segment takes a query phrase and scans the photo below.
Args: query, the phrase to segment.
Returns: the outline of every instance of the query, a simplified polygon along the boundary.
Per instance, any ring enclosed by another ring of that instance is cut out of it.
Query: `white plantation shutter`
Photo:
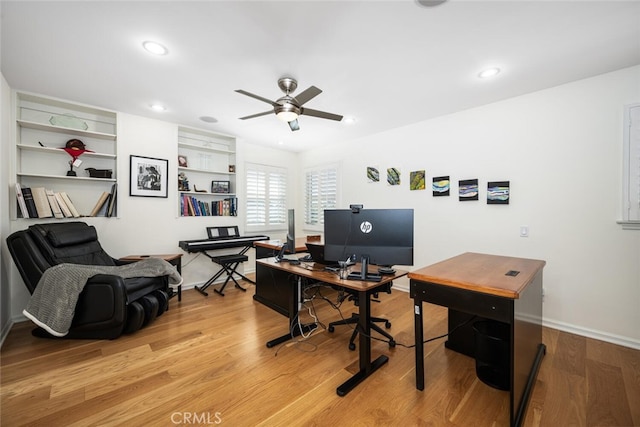
[[[324,209],[335,209],[338,204],[338,166],[334,164],[306,170],[305,175],[305,210],[304,215],[306,228],[317,230],[323,230],[324,224]]]
[[[246,222],[247,228],[266,230],[271,229],[282,229],[286,227],[287,219],[286,199],[287,195],[287,173],[286,169],[271,166],[248,163],[246,169]]]
[[[623,220],[621,221],[623,228],[640,229],[640,104],[634,104],[625,107],[624,151],[623,168],[624,174],[623,187]]]

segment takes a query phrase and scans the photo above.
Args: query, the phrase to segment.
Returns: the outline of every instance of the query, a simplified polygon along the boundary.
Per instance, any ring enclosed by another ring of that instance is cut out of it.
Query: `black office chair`
[[[356,349],[355,341],[359,331],[358,325],[359,317],[359,313],[352,313],[350,318],[344,319],[330,323],[327,330],[331,333],[335,331],[335,326],[342,325],[355,325],[349,343],[349,349],[353,351]],[[370,317],[370,328],[388,339],[389,347],[395,347],[396,343],[392,336],[375,323],[383,323],[388,330],[391,326],[391,323],[388,319],[376,317]],[[353,302],[357,307],[358,303],[357,294],[346,289],[340,289],[341,294],[339,298],[339,303],[346,299]],[[390,294],[391,292],[392,283],[390,282],[383,291]],[[377,292],[373,294],[373,302],[381,302],[375,298],[379,298]]]

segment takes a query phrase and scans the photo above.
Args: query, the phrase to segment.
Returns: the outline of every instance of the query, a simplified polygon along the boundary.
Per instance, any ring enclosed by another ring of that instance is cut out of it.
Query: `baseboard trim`
[[[634,349],[640,350],[640,340],[635,339],[588,328],[585,328],[550,319],[543,319],[543,326],[586,337]]]
[[[5,325],[0,334],[0,348],[2,348],[2,346],[11,329],[14,324],[13,320],[11,318]]]
[[[613,334],[597,330],[582,327],[551,319],[543,318],[543,326],[554,329],[606,342],[638,350],[640,350],[640,340]],[[395,282],[393,288],[402,291],[409,292],[409,288],[405,286],[398,286]]]

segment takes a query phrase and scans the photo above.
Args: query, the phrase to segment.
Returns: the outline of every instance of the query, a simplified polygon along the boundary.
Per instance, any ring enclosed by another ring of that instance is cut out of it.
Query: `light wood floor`
[[[332,334],[322,329],[306,340],[268,349],[264,343],[286,332],[288,319],[251,299],[255,289],[243,293],[228,286],[225,298],[212,293],[207,298],[192,290],[183,292],[183,301],[171,300],[171,309],[144,330],[112,341],[38,339],[31,336],[32,325],[27,322],[14,325],[1,350],[1,426],[37,425],[50,426],[99,425],[158,426],[184,425],[275,426],[503,426],[508,424],[508,393],[493,389],[476,379],[474,360],[444,348],[442,338],[425,346],[426,387],[423,392],[415,390],[414,351],[399,344],[412,345],[413,329],[412,302],[407,293],[399,291],[381,295],[382,304],[372,303],[374,315],[389,317],[393,323],[390,329],[399,345],[391,350],[384,342],[373,342],[373,355],[389,354],[389,362],[345,397],[337,397],[335,389],[353,373],[357,366],[357,353],[347,350],[350,327],[341,326]],[[528,426],[640,426],[640,351],[544,328],[544,341],[547,347],[524,424]],[[446,309],[425,303],[425,338],[446,333]],[[319,320],[326,324],[341,317],[328,303],[316,298],[314,304]],[[351,303],[344,303],[341,310],[346,318],[353,311]]]

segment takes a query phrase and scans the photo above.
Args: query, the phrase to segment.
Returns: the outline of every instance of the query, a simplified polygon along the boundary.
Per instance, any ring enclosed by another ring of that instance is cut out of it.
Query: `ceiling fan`
[[[243,120],[254,118],[270,114],[275,113],[277,117],[288,123],[292,131],[299,130],[298,117],[303,115],[338,121],[342,120],[343,116],[339,115],[303,107],[303,105],[318,95],[323,92],[318,87],[312,86],[295,96],[290,95],[297,89],[297,82],[294,78],[288,77],[283,77],[278,80],[278,85],[285,95],[274,101],[265,98],[240,89],[235,91],[248,96],[254,98],[272,105],[273,109],[271,110],[239,118]]]

